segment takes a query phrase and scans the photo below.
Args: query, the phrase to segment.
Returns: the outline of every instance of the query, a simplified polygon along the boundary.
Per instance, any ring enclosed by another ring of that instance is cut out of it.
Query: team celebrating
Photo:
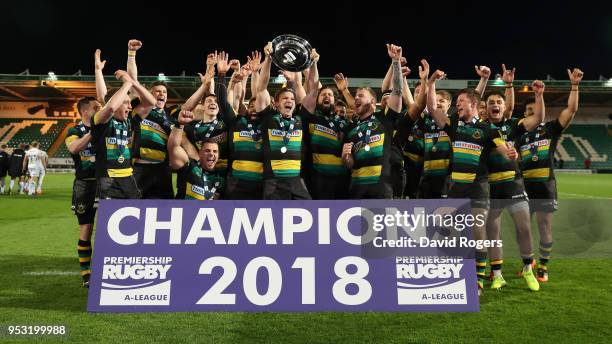
[[[502,65],[503,92],[485,92],[491,70],[485,66],[474,66],[481,80],[476,89],[463,89],[456,94],[455,111],[449,114],[453,97],[448,91],[436,89],[436,83],[446,76],[442,70],[431,72],[427,60],[420,60],[417,85],[411,93],[407,78],[410,73],[401,47],[387,43],[387,52],[391,62],[383,83],[379,109],[376,91],[368,87],[359,88],[351,94],[347,77],[340,73],[334,76],[335,85],[322,85],[319,80],[318,64],[320,57],[315,48],[311,52],[312,65],[302,72],[282,71],[287,83],[272,96],[268,90],[272,65],[272,44],[268,43],[261,52],[254,51],[243,66],[224,52],[208,54],[200,87],[183,104],[167,107],[168,89],[163,82],[156,82],[147,88],[138,81],[136,54],[143,47],[139,40],[129,40],[128,45],[127,69],[114,72],[122,87],[108,91],[103,78],[104,62],[98,49],[95,54],[96,97],[85,97],[76,104],[82,120],[68,132],[65,142],[74,160],[76,175],[73,187],[73,209],[80,226],[78,252],[84,286],[89,287],[93,224],[98,200],[105,199],[282,200],[374,199],[411,198],[470,198],[472,213],[487,216],[486,225],[473,227],[474,240],[500,240],[502,212],[505,208],[513,221],[523,266],[520,272],[529,290],[538,291],[540,283],[548,282],[548,266],[552,249],[552,215],[558,208],[553,162],[556,145],[563,130],[569,126],[578,108],[578,87],[584,73],[578,69],[568,70],[571,87],[567,106],[556,119],[545,122],[544,83],[536,79],[531,86],[535,97],[525,105],[524,115],[514,114],[514,70]],[[479,292],[483,291],[485,279],[491,279],[491,289],[499,289],[507,285],[502,275],[503,253],[501,247],[477,250],[475,255]],[[539,262],[535,261],[532,244],[531,219],[534,213],[539,231]],[[10,168],[0,154],[0,175],[4,189],[4,176]],[[484,276],[488,257],[491,267],[491,276]],[[175,194],[171,175],[177,173]],[[37,160],[38,156],[32,153],[27,161]],[[31,172],[31,179],[40,176]]]

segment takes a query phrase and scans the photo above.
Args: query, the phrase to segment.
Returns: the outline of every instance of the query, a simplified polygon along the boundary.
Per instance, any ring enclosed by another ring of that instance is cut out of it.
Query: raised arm
[[[512,68],[512,70],[506,69],[505,64],[502,64],[502,71],[503,73],[502,78],[505,84],[505,97],[506,109],[503,115],[504,118],[511,118],[514,109],[515,103],[513,83],[515,76],[515,68]]]
[[[441,110],[437,108],[436,99],[436,92],[435,83],[445,77],[446,74],[443,71],[437,70],[429,77],[428,83],[427,108],[429,113],[433,118],[439,128],[443,128],[446,124],[448,120],[447,115]]]
[[[247,63],[250,67],[252,75],[251,78],[251,97],[255,97],[257,94],[257,86],[259,77],[259,73],[261,66],[261,53],[258,51],[253,51],[250,57],[247,56]]]
[[[570,124],[574,117],[578,109],[579,101],[579,90],[578,88],[584,74],[580,69],[576,68],[572,70],[574,71],[567,70],[569,78],[571,82],[571,89],[570,94],[568,100],[568,105],[561,113],[559,117],[559,123],[563,128],[567,128]]]
[[[287,81],[287,87],[291,88],[295,91],[296,97],[296,104],[301,104],[303,100],[306,96],[306,91],[302,83],[302,72],[294,72],[282,71],[283,75]],[[318,89],[315,86],[314,89]],[[312,70],[312,65],[311,68]]]
[[[136,39],[132,39],[128,41],[128,52],[127,67],[127,71],[130,76],[134,81],[138,81],[137,74],[136,53],[142,46],[142,42]]]
[[[318,62],[320,58],[319,54],[316,51],[316,49],[312,49],[311,54],[311,58],[313,62],[311,66],[308,74],[308,78],[307,82],[309,90],[309,92],[303,100],[302,104],[305,109],[310,113],[314,113],[316,108],[318,92],[319,75],[318,68]]]
[[[343,74],[339,73],[334,76],[334,81],[339,92],[341,93],[345,100],[348,107],[354,110],[355,108],[355,100],[351,93],[350,94],[348,78],[345,78]]]
[[[104,65],[105,67],[106,60],[101,61],[101,50],[97,48],[94,55],[95,67],[95,76],[96,96],[98,100],[101,104],[105,104],[104,100],[106,96],[107,92],[107,88],[104,80],[103,71]]]
[[[229,55],[222,51],[219,55],[219,58],[217,62],[218,83],[215,94],[217,95],[217,99],[220,110],[220,114],[225,117],[224,120],[226,119],[235,117],[235,114],[230,103],[228,101],[228,92],[226,76],[231,66],[229,62]]]
[[[128,94],[128,92],[133,85],[133,80],[129,76],[127,72],[122,70],[115,71],[115,77],[123,82],[123,84],[119,90],[115,93],[98,113],[94,117],[94,124],[104,123],[108,122],[115,112],[125,100],[125,99]]]
[[[392,110],[397,113],[401,112],[402,106],[402,86],[403,88],[401,69],[400,60],[402,56],[402,49],[400,46],[396,46],[392,44],[387,44],[387,48],[388,54],[392,61],[392,92],[387,102],[387,106]]]
[[[189,111],[181,110],[178,116],[178,126],[173,126],[167,143],[167,147],[169,155],[169,159],[170,165],[173,170],[177,170],[181,168],[189,161],[189,157],[187,153],[183,147],[181,147],[181,142],[183,135],[183,131],[184,125],[189,123],[194,120],[193,114]]]
[[[539,124],[543,122],[545,117],[545,107],[543,95],[545,86],[543,82],[539,80],[535,80],[532,84],[532,88],[534,92],[535,96],[535,107],[533,115],[525,118],[522,123],[526,130],[530,131],[536,128]]]
[[[267,89],[269,83],[271,66],[271,60],[272,46],[271,42],[267,42],[269,43],[264,47],[264,60],[261,66],[257,88],[257,92],[255,106],[257,112],[264,110],[270,103],[270,95]]]
[[[480,97],[483,97],[491,72],[490,68],[486,66],[475,66],[475,70],[478,75],[480,76],[480,80],[479,83],[476,88],[475,91]]]
[[[408,114],[411,119],[416,120],[420,115],[423,111],[426,108],[429,88],[428,78],[429,76],[430,67],[428,63],[424,58],[421,61],[422,66],[419,66],[419,73],[421,88],[421,90],[418,95],[416,101],[408,104]],[[434,98],[435,96],[435,89],[434,91]]]
[[[181,107],[182,110],[189,111],[193,111],[197,105],[200,100],[205,96],[207,90],[209,89],[212,78],[214,77],[214,67],[211,74],[211,69],[207,68],[207,72],[203,75],[199,72],[198,75],[201,81],[201,85],[186,101]]]

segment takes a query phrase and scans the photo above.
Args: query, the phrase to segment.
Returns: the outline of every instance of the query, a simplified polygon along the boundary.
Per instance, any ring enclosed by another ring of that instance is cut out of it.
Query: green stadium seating
[[[569,128],[565,130],[560,141],[560,147],[557,148],[557,160],[561,157],[564,161],[564,169],[583,169],[585,157],[590,156],[592,162],[591,169],[612,169],[612,143],[610,134],[606,125],[571,124]],[[566,152],[565,158],[563,158],[562,149]]]

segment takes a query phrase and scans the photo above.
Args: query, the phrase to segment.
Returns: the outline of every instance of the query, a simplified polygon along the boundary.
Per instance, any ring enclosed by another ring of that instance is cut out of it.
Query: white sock
[[[19,192],[22,193],[23,193],[24,188],[25,184],[23,181],[20,181],[19,184]]]
[[[531,264],[527,264],[523,266],[523,271],[526,272],[527,272],[532,270],[532,266]]]
[[[9,188],[9,190],[12,191],[14,187],[14,183],[15,183],[14,179],[11,179],[9,185],[10,183]]]
[[[502,270],[500,269],[496,269],[498,270],[492,270],[494,275],[494,277],[498,277],[502,276]]]
[[[40,191],[38,192],[42,191],[42,186],[44,178],[45,175],[43,174],[39,177],[38,182],[37,190]]]
[[[28,195],[33,195],[35,192],[36,186],[34,181],[30,181],[28,184]]]

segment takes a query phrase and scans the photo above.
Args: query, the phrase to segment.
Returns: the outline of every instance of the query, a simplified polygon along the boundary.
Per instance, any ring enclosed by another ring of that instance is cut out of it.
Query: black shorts
[[[138,187],[142,194],[142,199],[170,199],[174,198],[174,193],[172,185],[172,177],[171,170],[168,164],[164,163],[146,164],[138,163],[134,163],[134,174]]]
[[[8,172],[9,176],[13,179],[14,178],[20,177],[24,175],[24,172],[22,168],[20,167],[18,168],[9,168]]]
[[[261,200],[263,197],[263,181],[251,181],[243,180],[231,177],[227,177],[227,187],[225,193],[225,199],[234,200]]]
[[[404,191],[404,196],[411,199],[417,198],[418,189],[423,169],[422,163],[416,163],[409,159],[405,159],[404,170],[405,168],[406,181]]]
[[[141,199],[141,194],[133,175],[128,177],[117,177],[113,178],[109,177],[101,177],[97,179],[97,193],[99,199]]]
[[[352,199],[393,199],[393,188],[391,182],[379,182],[381,183],[369,184],[352,184],[349,190],[349,198]]]
[[[350,176],[349,174],[333,176],[334,175],[324,175],[317,171],[313,170],[310,175],[310,180],[309,191],[313,199],[318,200],[325,200],[346,199],[348,196],[348,192],[350,181]]]
[[[423,175],[421,179],[419,184],[417,198],[424,199],[436,199],[445,198],[447,194],[448,186],[448,176],[429,176]]]
[[[529,200],[525,190],[524,183],[522,178],[518,178],[512,181],[490,184],[490,189],[491,209],[502,209],[513,204]]]
[[[2,178],[6,177],[8,173],[8,169],[3,167],[1,168],[0,169],[0,178]]]
[[[293,177],[289,178],[273,178],[264,180],[263,199],[268,200],[310,200],[312,199],[308,191],[302,178],[298,177]]]
[[[96,195],[96,187],[97,183],[95,179],[87,180],[75,179],[73,184],[72,203],[72,212],[76,215],[80,225],[87,224],[93,224],[96,211],[95,203]]]
[[[558,210],[556,179],[552,179],[545,182],[531,182],[525,181],[524,183],[525,189],[529,198],[530,208],[530,212],[554,212]]]
[[[471,199],[471,208],[476,208],[489,209],[489,186],[488,182],[485,178],[484,180],[476,180],[472,183],[466,183],[450,182],[447,198],[460,198]]]

